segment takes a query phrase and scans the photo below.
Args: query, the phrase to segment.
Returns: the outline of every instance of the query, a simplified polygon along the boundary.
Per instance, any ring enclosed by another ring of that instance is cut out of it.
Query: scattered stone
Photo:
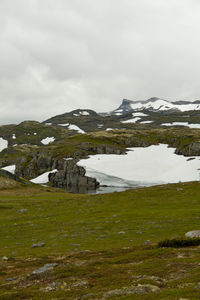
[[[76,287],[80,287],[83,286],[88,285],[88,281],[84,280],[80,281],[78,281],[72,284],[72,286],[76,288]]]
[[[102,239],[107,237],[105,236],[107,235],[102,235],[98,237]]]
[[[136,286],[126,287],[121,288],[123,289],[118,289],[109,291],[104,294],[103,299],[115,296],[127,296],[137,294],[138,294],[156,293],[160,291],[160,288],[154,285],[149,284],[141,285],[140,284]]]
[[[96,295],[94,293],[90,293],[85,295],[84,296],[83,294],[82,299],[89,299],[90,297],[94,297]]]
[[[21,209],[16,212],[18,213],[23,213],[28,211],[28,209]]]
[[[54,282],[50,284],[44,288],[41,288],[41,291],[45,292],[56,291],[62,289],[64,289],[66,287],[66,283],[64,282],[65,283],[58,282]]]
[[[19,277],[16,277],[12,278],[6,278],[6,281],[13,282],[11,281],[16,281],[18,278]]]
[[[199,281],[196,287],[194,288],[199,289],[200,289],[200,283]]]
[[[199,238],[200,236],[200,230],[193,230],[195,231],[190,231],[185,234],[186,237],[191,238]]]
[[[8,257],[4,256],[3,255],[2,260],[7,261],[8,259]]]
[[[32,248],[37,248],[46,246],[45,245],[45,243],[43,242],[40,243],[32,244]]]
[[[80,253],[90,253],[92,251],[90,250],[81,250]]]
[[[152,243],[150,240],[147,240],[145,243],[145,245],[148,245]]]
[[[42,267],[32,272],[33,275],[37,274],[41,274],[46,272],[49,271],[53,270],[57,265],[56,263],[52,263],[50,264],[46,264]]]

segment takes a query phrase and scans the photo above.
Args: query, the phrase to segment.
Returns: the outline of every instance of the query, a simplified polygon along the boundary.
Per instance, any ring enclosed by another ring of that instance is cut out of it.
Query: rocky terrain
[[[98,187],[98,183],[95,179],[87,177],[83,168],[76,165],[81,158],[85,158],[92,154],[118,154],[125,153],[127,147],[146,147],[154,144],[165,143],[172,147],[176,147],[176,153],[188,156],[195,156],[200,155],[200,134],[198,129],[200,126],[199,102],[174,102],[170,104],[162,99],[152,98],[148,100],[135,102],[128,100],[124,100],[119,108],[109,113],[100,114],[88,109],[79,109],[53,117],[41,123],[34,121],[25,121],[17,125],[12,124],[10,125],[0,126],[0,139],[1,144],[0,161],[0,168],[15,165],[15,171],[14,178],[19,181],[22,178],[29,180],[34,178],[48,171],[56,169],[57,172],[49,175],[50,184],[55,187],[60,187],[68,189],[79,188],[94,189]]]

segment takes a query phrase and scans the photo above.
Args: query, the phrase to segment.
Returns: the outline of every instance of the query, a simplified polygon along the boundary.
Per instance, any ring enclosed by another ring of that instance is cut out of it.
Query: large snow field
[[[83,166],[86,170],[86,175],[96,178],[100,183],[101,185],[124,186],[147,186],[156,184],[171,183],[182,181],[182,182],[199,180],[200,157],[194,157],[193,159],[175,154],[175,148],[170,148],[165,144],[158,145],[153,145],[145,148],[141,147],[135,148],[130,148],[126,155],[113,155],[115,154],[107,155],[95,155],[91,156],[87,159],[80,160],[78,164],[79,166]]]

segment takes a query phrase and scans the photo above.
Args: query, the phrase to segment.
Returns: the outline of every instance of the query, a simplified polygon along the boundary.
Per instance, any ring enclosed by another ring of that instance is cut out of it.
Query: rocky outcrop
[[[15,172],[16,178],[22,177],[30,179],[36,177],[41,174],[47,171],[52,169],[53,161],[52,157],[51,156],[41,155],[34,155],[32,156],[22,157],[18,162],[16,166],[16,170]]]
[[[75,162],[72,160],[67,160],[69,161],[65,161],[62,163],[62,167],[60,170],[60,161],[57,162],[59,166],[54,166],[58,168],[58,172],[49,174],[49,180],[50,182],[54,187],[70,189],[76,186],[77,188],[84,187],[87,189],[94,189],[98,187],[99,183],[93,178],[85,176],[85,170],[83,167],[77,166]]]
[[[200,154],[200,142],[193,142],[191,143],[187,146],[182,149],[177,148],[175,152],[177,154],[187,156],[199,156]]]
[[[15,180],[15,176],[11,173],[5,170],[0,169],[0,176],[2,176],[6,178],[8,178],[14,180]]]
[[[88,153],[101,154],[121,154],[125,153],[125,149],[118,148],[114,146],[106,144],[101,144],[96,146],[93,144],[88,142],[84,142],[79,145],[80,148]]]
[[[30,178],[34,178],[43,173],[50,170],[56,169],[59,170],[55,173],[50,173],[49,178],[50,184],[55,187],[62,188],[70,189],[75,186],[77,190],[83,187],[87,189],[95,189],[99,184],[96,179],[85,176],[85,169],[76,165],[76,160],[71,159],[71,160],[60,159],[54,158],[50,156],[40,155],[31,156],[24,157],[17,163],[15,175],[18,180],[22,177],[32,179]]]
[[[189,238],[200,238],[200,230],[193,230],[195,231],[190,231],[185,234],[186,237]]]

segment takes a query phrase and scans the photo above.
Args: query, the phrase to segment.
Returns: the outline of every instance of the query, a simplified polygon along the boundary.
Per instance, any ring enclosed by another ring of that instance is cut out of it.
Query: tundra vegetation
[[[200,265],[199,241],[193,243],[187,238],[188,244],[179,242],[185,239],[185,233],[194,229],[199,229],[200,215],[200,187],[198,182],[191,182],[158,186],[102,195],[69,194],[61,190],[56,190],[50,187],[44,187],[20,183],[18,187],[11,186],[1,190],[0,195],[0,226],[1,230],[0,247],[0,299],[137,299],[178,299],[182,298],[193,299],[199,299],[200,295],[199,285]],[[166,245],[165,239],[174,241]]]

